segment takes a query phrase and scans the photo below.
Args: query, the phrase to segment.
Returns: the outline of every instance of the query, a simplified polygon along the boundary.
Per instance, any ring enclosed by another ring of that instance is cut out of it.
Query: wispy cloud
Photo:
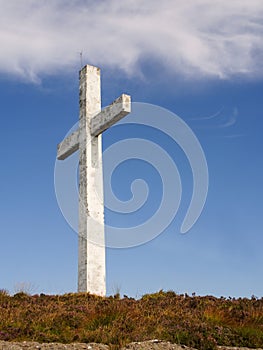
[[[232,126],[236,123],[238,115],[238,110],[236,106],[233,110],[224,122],[224,123],[221,124],[221,127],[226,128]]]
[[[204,116],[200,117],[190,118],[190,120],[201,121],[205,120],[203,121],[214,119],[220,116],[222,113],[224,109],[224,107],[221,108],[217,111],[216,112],[211,114],[212,115]]]
[[[188,119],[192,123],[193,127],[197,129],[209,130],[213,133],[209,133],[210,136],[213,135],[213,137],[222,137],[228,139],[236,139],[244,136],[244,134],[239,132],[238,124],[238,120],[239,112],[237,107],[229,109],[230,108],[221,107],[218,111],[207,116],[197,117]]]
[[[198,123],[198,127],[200,128],[211,129],[219,129],[228,128],[235,125],[236,124],[239,112],[237,107],[232,108],[231,110],[227,110],[226,108],[222,107],[216,112],[208,116],[191,118],[189,120],[194,121],[192,122]]]
[[[140,69],[142,62],[153,59],[158,61],[171,71],[189,78],[216,77],[227,78],[240,74],[251,77],[262,77],[263,43],[262,39],[263,29],[263,0],[187,0],[152,0],[132,1],[106,0],[108,1],[58,0],[47,1],[41,0],[0,0],[0,72],[16,75],[32,81],[38,81],[39,77],[72,67],[79,62],[78,52],[83,51],[85,61],[100,65],[106,65],[119,68],[129,74],[133,74]]]

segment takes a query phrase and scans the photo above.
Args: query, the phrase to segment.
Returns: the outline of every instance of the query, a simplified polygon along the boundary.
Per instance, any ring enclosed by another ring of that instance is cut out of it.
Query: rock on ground
[[[0,350],[110,350],[109,346],[101,344],[93,343],[73,343],[69,344],[53,343],[46,343],[30,342],[26,341],[22,342],[14,342],[0,341]],[[120,349],[123,350],[196,350],[182,345],[172,344],[169,342],[165,342],[157,340],[149,340],[151,341],[137,342],[131,343]],[[227,347],[223,346],[219,346],[217,350],[250,350],[249,348]],[[263,350],[263,349],[256,349],[259,350]]]
[[[0,350],[54,350],[105,350],[109,350],[109,347],[107,345],[92,343],[85,344],[83,343],[61,344],[62,343],[42,343],[23,341],[25,342],[12,342],[0,341]]]

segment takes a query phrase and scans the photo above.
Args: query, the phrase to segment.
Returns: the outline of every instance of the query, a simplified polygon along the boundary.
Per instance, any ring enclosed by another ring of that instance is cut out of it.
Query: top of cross
[[[131,112],[131,98],[129,95],[123,94],[113,102],[113,103],[101,110],[100,109],[101,100],[100,95],[100,69],[94,66],[86,65],[80,70],[80,109],[83,113],[80,113],[80,119],[85,118],[89,127],[85,129],[92,137],[96,137]],[[79,148],[81,124],[77,131],[74,132],[63,140],[58,146],[57,159],[62,160],[74,153]],[[93,103],[97,104],[96,108],[100,111],[90,114],[86,111],[92,111]],[[82,86],[84,83],[84,93]],[[99,101],[97,100],[99,95]],[[96,102],[95,100],[96,95]]]

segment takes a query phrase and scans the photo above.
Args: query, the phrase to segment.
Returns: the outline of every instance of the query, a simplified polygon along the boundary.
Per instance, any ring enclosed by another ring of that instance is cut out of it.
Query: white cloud
[[[251,77],[262,77],[263,37],[263,0],[257,0],[153,0],[109,0],[105,1],[59,0],[46,1],[42,0],[0,0],[0,72],[16,75],[36,82],[42,75],[54,73],[76,65],[79,60],[78,52],[83,51],[85,62],[119,68],[132,75],[140,69],[141,62],[153,59],[174,72],[190,78],[211,77],[227,78],[240,74]]]

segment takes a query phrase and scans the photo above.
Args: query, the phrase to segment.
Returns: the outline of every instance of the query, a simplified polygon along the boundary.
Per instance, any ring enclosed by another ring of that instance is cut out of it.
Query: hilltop
[[[211,296],[202,297],[198,296],[179,295],[171,291],[145,295],[139,300],[126,297],[122,298],[118,295],[107,297],[100,297],[83,293],[59,295],[35,295],[31,296],[24,293],[18,293],[10,297],[7,292],[1,291],[0,296],[0,341],[31,341],[43,343],[98,343],[108,345],[110,349],[119,349],[132,342],[141,342],[151,339],[155,339],[199,349],[214,349],[219,345],[228,346],[258,348],[263,347],[263,298],[218,298]]]

